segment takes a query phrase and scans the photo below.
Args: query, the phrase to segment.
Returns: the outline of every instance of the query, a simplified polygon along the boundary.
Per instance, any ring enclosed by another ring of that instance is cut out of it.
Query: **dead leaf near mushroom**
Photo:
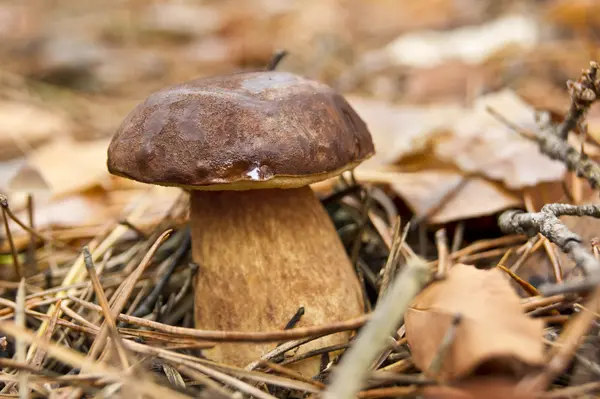
[[[535,143],[521,136],[498,120],[488,112],[488,107],[493,109],[521,128],[533,130],[537,127],[534,109],[527,104],[512,91],[504,90],[483,96],[476,100],[471,111],[467,112],[450,127],[451,134],[445,136],[435,144],[434,152],[440,159],[452,163],[466,173],[478,173],[492,180],[501,181],[508,189],[520,189],[545,182],[560,181],[564,176],[566,169],[562,163],[550,159],[539,151]]]
[[[427,372],[438,352],[441,344],[456,315],[461,315],[461,323],[456,327],[455,336],[443,359],[438,377],[445,381],[457,380],[482,373],[489,375],[509,376],[517,378],[534,369],[543,366],[545,361],[543,340],[544,326],[542,321],[529,318],[523,313],[518,295],[511,287],[505,275],[499,269],[479,270],[472,266],[458,264],[451,268],[444,280],[434,283],[417,296],[405,316],[406,335],[411,351],[414,364],[420,369]]]
[[[0,161],[2,161],[21,156],[51,139],[60,136],[68,134],[70,128],[68,120],[55,112],[46,109],[29,103],[9,101],[2,101],[0,104],[0,119],[2,122],[0,125]]]
[[[522,202],[521,198],[514,192],[509,191],[498,184],[477,176],[470,176],[458,170],[450,168],[446,169],[428,169],[405,173],[404,172],[367,170],[361,169],[356,171],[355,175],[358,180],[388,184],[407,204],[419,219],[426,218],[430,223],[437,224],[488,215],[512,207],[519,207]]]
[[[433,106],[404,106],[356,97],[350,97],[350,102],[370,128],[377,152],[375,156],[364,163],[354,171],[358,181],[389,185],[406,203],[418,218],[425,218],[431,223],[444,223],[471,218],[490,215],[508,208],[521,206],[524,189],[536,192],[551,184],[558,184],[566,173],[562,163],[550,160],[539,151],[536,145],[505,126],[488,113],[487,106],[492,107],[523,128],[535,129],[535,110],[509,89],[476,98],[473,107],[465,108],[452,103]]]

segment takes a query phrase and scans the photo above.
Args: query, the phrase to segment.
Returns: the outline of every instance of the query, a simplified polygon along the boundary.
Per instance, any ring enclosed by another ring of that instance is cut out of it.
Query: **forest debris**
[[[106,167],[106,149],[108,145],[108,140],[102,139],[89,142],[79,142],[66,138],[56,140],[30,153],[27,157],[27,166],[36,170],[48,185],[52,197],[57,198],[82,191],[93,187],[105,184],[109,177]],[[65,154],[69,159],[58,156],[60,154]],[[24,183],[15,180],[13,184]]]
[[[452,123],[462,114],[463,108],[457,105],[448,104],[425,107],[405,106],[395,105],[388,102],[355,96],[347,96],[348,101],[368,126],[371,133],[376,150],[376,154],[370,159],[363,163],[359,168],[365,168],[370,165],[377,164],[390,164],[398,161],[405,157],[425,150],[429,143],[439,134],[441,129]]]
[[[215,7],[173,2],[167,2],[165,3],[153,3],[146,7],[141,19],[141,29],[149,33],[153,33],[185,38],[205,35],[213,33],[222,28],[224,22],[221,14]]]
[[[503,182],[510,189],[518,189],[544,182],[561,181],[566,170],[562,163],[555,161],[540,153],[536,144],[520,136],[487,112],[488,107],[499,110],[510,120],[520,126],[534,128],[536,123],[534,110],[515,95],[513,91],[506,89],[501,91],[483,96],[476,100],[472,112],[468,112],[448,129],[453,133],[436,144],[435,153],[440,159],[452,162],[463,171],[469,173],[479,173],[491,179]]]
[[[440,379],[451,380],[465,377],[485,368],[488,373],[522,376],[532,368],[540,366],[544,364],[543,329],[543,321],[530,319],[523,313],[520,303],[520,299],[501,271],[494,269],[489,271],[479,270],[472,266],[460,264],[450,269],[445,280],[434,283],[415,298],[405,317],[406,333],[415,365],[422,370],[428,370],[447,331],[456,315],[460,313],[462,320],[457,329],[454,341],[440,371]]]
[[[517,207],[523,202],[519,196],[505,189],[500,185],[477,176],[469,176],[459,171],[448,169],[438,169],[424,170],[407,173],[391,171],[366,170],[358,168],[355,172],[355,177],[360,181],[387,183],[409,206],[418,218],[426,218],[429,223],[443,223],[492,214],[499,211],[513,207]]]
[[[406,266],[396,277],[381,301],[373,312],[369,321],[359,333],[352,346],[345,355],[339,367],[335,371],[332,382],[323,396],[324,399],[338,399],[355,397],[367,377],[371,365],[385,348],[387,339],[397,330],[399,324],[405,316],[405,311],[413,299],[429,281],[429,270],[427,264],[418,258],[411,258]]]
[[[561,27],[568,28],[577,31],[588,29],[590,27],[600,27],[600,3],[596,0],[554,0],[547,3],[544,17],[546,20]]]
[[[537,23],[532,19],[525,16],[513,15],[508,15],[478,26],[461,27],[449,32],[424,31],[408,33],[398,38],[388,45],[386,49],[396,64],[414,67],[431,67],[441,64],[446,61],[456,59],[473,64],[478,64],[482,62],[495,52],[509,45],[517,45],[526,50],[532,49],[538,43],[539,35]]]
[[[483,398],[490,399],[535,399],[540,397],[534,393],[520,391],[517,387],[517,381],[510,378],[486,377],[477,377],[449,386],[435,386],[425,387],[423,391],[423,399],[479,399]]]
[[[0,104],[0,119],[2,122],[0,125],[0,160],[4,160],[25,154],[33,148],[45,142],[51,138],[67,134],[70,129],[68,121],[56,113],[49,111],[38,106],[22,102],[2,101]]]
[[[400,34],[410,31],[430,29],[443,30],[462,25],[479,24],[486,16],[486,6],[484,2],[473,0],[462,0],[458,2],[451,0],[424,0],[416,2],[412,0],[379,0],[372,2],[367,2],[360,0],[346,1],[351,26],[356,34],[362,37],[375,37],[381,40],[392,39]],[[400,9],[403,12],[395,12]],[[373,21],[378,21],[374,25]]]

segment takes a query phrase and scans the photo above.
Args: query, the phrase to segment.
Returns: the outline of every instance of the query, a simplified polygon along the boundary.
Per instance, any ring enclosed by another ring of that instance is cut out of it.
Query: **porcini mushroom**
[[[190,191],[190,218],[193,258],[200,266],[195,287],[195,328],[217,330],[266,331],[281,330],[302,305],[306,311],[296,326],[318,325],[351,318],[361,314],[364,307],[360,286],[350,261],[331,221],[309,184],[335,176],[356,166],[374,153],[372,140],[365,124],[342,96],[326,85],[290,73],[267,71],[238,73],[219,77],[198,79],[161,90],[151,95],[128,115],[113,138],[108,150],[108,168],[111,173],[146,183],[181,187]],[[277,344],[219,344],[206,355],[212,359],[243,367],[275,347]],[[303,346],[301,350],[346,342],[350,333],[336,333]],[[300,362],[296,369],[312,375],[318,372],[319,357]]]

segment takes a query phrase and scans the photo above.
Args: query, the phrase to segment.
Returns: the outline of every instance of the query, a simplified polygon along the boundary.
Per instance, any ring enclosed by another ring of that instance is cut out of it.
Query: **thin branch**
[[[277,49],[273,54],[266,68],[269,71],[274,71],[282,60],[288,55],[288,54],[287,50],[283,49]]]
[[[600,67],[597,62],[591,62],[589,69],[585,70],[577,82],[568,81],[567,84],[571,98],[571,104],[566,118],[557,129],[557,137],[563,140],[567,139],[569,132],[575,129],[581,123],[590,107],[600,96],[600,79],[598,79],[598,71]]]
[[[574,261],[577,267],[581,268],[588,277],[588,283],[594,285],[600,282],[600,264],[585,246],[581,237],[568,229],[558,217],[563,215],[600,217],[600,206],[596,205],[577,206],[566,204],[550,204],[544,206],[539,213],[526,213],[516,210],[505,211],[500,215],[498,223],[504,233],[522,233],[533,237],[539,233],[555,244]],[[544,293],[555,292],[546,287],[540,288]]]
[[[345,399],[355,397],[369,376],[370,371],[369,367],[375,360],[387,344],[387,338],[395,332],[403,318],[405,311],[412,300],[429,280],[429,269],[423,260],[410,259],[400,274],[396,278],[384,297],[373,312],[371,320],[360,332],[352,347],[346,352],[338,368],[334,370],[332,383],[322,397],[326,399]]]

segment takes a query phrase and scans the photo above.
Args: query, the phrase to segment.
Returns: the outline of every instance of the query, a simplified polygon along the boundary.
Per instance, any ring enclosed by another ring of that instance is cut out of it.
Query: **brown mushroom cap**
[[[342,96],[326,85],[285,72],[265,72],[240,73],[217,77],[199,79],[163,89],[151,95],[128,115],[113,138],[108,150],[108,168],[111,173],[146,183],[209,190],[234,190],[268,188],[292,188],[314,183],[353,168],[374,153],[372,140],[365,124]]]

